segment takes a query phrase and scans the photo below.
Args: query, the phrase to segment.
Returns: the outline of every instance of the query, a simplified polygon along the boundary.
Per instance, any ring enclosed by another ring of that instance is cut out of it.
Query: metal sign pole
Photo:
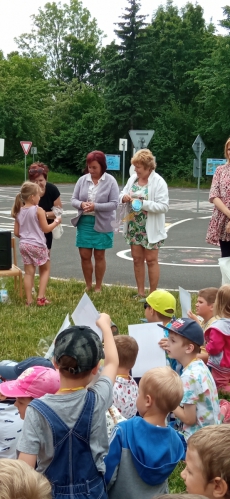
[[[25,182],[26,180],[26,153],[25,155]]]
[[[200,181],[201,165],[201,143],[199,143],[198,146],[198,175],[197,192],[197,213],[199,213],[199,203],[200,187]]]
[[[122,188],[124,188],[125,182],[125,141],[123,141],[123,163],[122,178]]]

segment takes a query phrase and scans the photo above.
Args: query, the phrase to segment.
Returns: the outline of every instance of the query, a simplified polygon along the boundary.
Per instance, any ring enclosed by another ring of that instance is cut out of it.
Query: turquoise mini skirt
[[[92,249],[103,250],[108,249],[113,247],[113,240],[114,232],[105,232],[107,233],[98,232],[94,230],[95,220],[95,216],[89,215],[82,215],[79,220],[77,225],[76,238],[76,246],[80,248],[88,248]]]

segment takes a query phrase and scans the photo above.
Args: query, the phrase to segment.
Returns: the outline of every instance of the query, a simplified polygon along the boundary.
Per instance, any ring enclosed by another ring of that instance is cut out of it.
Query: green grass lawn
[[[19,185],[23,183],[25,178],[24,169],[24,163],[23,161],[14,165],[10,165],[0,164],[0,185]],[[75,183],[78,179],[80,175],[68,174],[49,171],[48,180],[52,183],[56,184],[61,183]],[[169,180],[168,183],[168,187],[189,188],[196,188],[197,184],[196,179],[192,180],[177,178],[179,179]],[[209,180],[201,179],[200,189],[209,189],[211,184],[212,176]],[[122,183],[122,176],[120,172],[112,172],[117,181],[120,186]],[[27,180],[28,178],[28,168],[32,161],[32,159],[28,158],[27,163]],[[125,182],[129,179],[127,178]]]
[[[14,165],[8,165],[0,164],[0,185],[19,185],[23,183],[25,179],[24,165],[23,163],[19,163]],[[75,183],[79,176],[72,174],[66,174],[50,171],[49,174],[49,182],[54,183]],[[28,168],[32,161],[31,162],[27,161],[27,181],[28,179]]]
[[[64,281],[50,280],[46,295],[52,300],[52,305],[45,307],[38,307],[34,305],[30,307],[25,307],[25,299],[21,300],[15,292],[13,286],[13,279],[5,279],[7,289],[9,293],[9,302],[5,304],[0,304],[1,328],[1,359],[9,359],[22,360],[28,356],[37,355],[44,355],[43,348],[39,347],[39,341],[44,340],[48,347],[61,326],[67,313],[71,315],[84,292],[85,284],[80,283],[73,279]],[[144,309],[143,304],[132,298],[136,290],[127,287],[113,286],[104,286],[101,293],[96,293],[90,292],[89,295],[95,306],[99,311],[108,313],[117,325],[121,334],[127,334],[129,324],[134,324],[139,323],[140,318],[144,317]],[[169,481],[170,493],[185,492],[184,482],[179,475],[185,464],[180,462],[170,477]],[[178,301],[178,292],[172,292],[177,300],[177,308],[176,315],[181,317],[181,311]],[[192,297],[193,310],[196,300],[195,293]],[[44,341],[41,346],[44,347]]]

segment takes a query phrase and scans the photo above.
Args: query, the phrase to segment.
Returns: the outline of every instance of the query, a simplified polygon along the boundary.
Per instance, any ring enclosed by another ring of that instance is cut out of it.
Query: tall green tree
[[[38,15],[31,15],[33,23],[32,32],[28,34],[22,34],[16,41],[23,55],[32,57],[37,56],[45,56],[47,63],[47,75],[52,77],[59,81],[65,79],[66,74],[63,75],[63,68],[67,54],[68,44],[73,46],[71,48],[72,54],[72,69],[76,64],[76,43],[78,43],[79,54],[78,58],[86,57],[86,72],[88,69],[88,64],[89,58],[88,53],[90,45],[91,51],[99,49],[101,42],[102,33],[99,29],[95,18],[91,19],[90,11],[83,7],[81,0],[69,0],[69,4],[63,4],[54,2],[45,4],[44,9],[38,8]],[[70,67],[70,60],[66,61],[67,67]],[[81,71],[85,63],[82,61],[81,66]]]
[[[139,0],[128,0],[128,4],[125,8],[124,14],[120,17],[121,21],[117,23],[117,28],[115,32],[120,43],[114,44],[113,42],[107,49],[107,53],[104,54],[105,59],[105,96],[107,108],[111,117],[111,125],[117,133],[127,136],[128,129],[141,128],[145,120],[144,117],[145,111],[148,107],[147,102],[149,97],[145,95],[145,88],[149,75],[149,70],[147,62],[147,53],[149,49],[145,41],[145,16],[139,14],[140,4]]]

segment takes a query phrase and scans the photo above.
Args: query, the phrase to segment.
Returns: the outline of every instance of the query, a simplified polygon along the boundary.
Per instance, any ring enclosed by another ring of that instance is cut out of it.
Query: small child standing
[[[200,353],[200,348],[203,344],[204,340],[203,330],[197,322],[187,318],[183,318],[173,321],[169,330],[168,347],[168,355],[181,363],[183,367],[183,371],[181,377],[184,388],[184,395],[180,406],[173,411],[175,416],[183,423],[181,436],[186,449],[186,441],[191,435],[204,426],[220,423],[220,413],[217,389],[213,378],[209,369],[201,359],[197,359],[197,354]]]
[[[32,401],[27,409],[19,447],[19,458],[34,467],[38,464],[37,470],[45,475],[52,482],[53,498],[63,499],[83,497],[90,499],[107,499],[107,494],[105,488],[104,477],[105,469],[104,458],[108,451],[108,441],[106,425],[106,411],[112,404],[113,387],[118,367],[118,355],[111,329],[111,318],[106,314],[101,314],[97,322],[103,333],[104,345],[104,351],[99,337],[92,329],[85,326],[74,326],[64,330],[56,338],[54,350],[54,360],[60,374],[60,388],[55,395],[48,395]],[[99,378],[93,386],[87,388],[94,375],[98,372],[100,361],[104,358],[104,368]]]
[[[136,405],[136,401],[138,394],[138,386],[137,384],[130,374],[130,370],[134,367],[138,352],[138,345],[135,339],[127,335],[121,335],[113,337],[114,338],[118,353],[119,363],[118,371],[113,389],[113,404],[119,411],[124,418],[128,419],[136,415],[137,410]]]
[[[230,491],[230,472],[229,459],[230,437],[230,430],[228,424],[222,424],[217,426],[213,425],[202,428],[188,439],[188,446],[186,456],[186,468],[182,471],[181,476],[185,482],[186,488],[188,494],[201,494],[210,499],[224,499],[229,497]],[[190,496],[186,494],[185,498]]]
[[[208,364],[212,370],[212,375],[216,383],[217,389],[222,390],[226,392],[230,392],[230,285],[224,284],[218,291],[214,307],[214,312],[219,318],[208,327],[205,332],[206,348],[209,355]]]
[[[40,189],[37,184],[30,182],[24,182],[19,193],[16,197],[12,210],[12,216],[15,220],[14,227],[14,232],[15,236],[20,238],[19,247],[24,265],[25,274],[24,279],[24,286],[27,300],[26,305],[32,305],[32,291],[36,266],[38,266],[40,278],[39,289],[37,300],[37,306],[43,306],[50,303],[45,296],[45,292],[49,277],[49,269],[48,264],[49,256],[44,233],[49,233],[60,223],[61,219],[57,218],[49,226],[48,224],[44,210],[38,206],[40,198]]]
[[[167,493],[167,480],[179,461],[185,457],[184,448],[179,436],[171,426],[166,426],[165,421],[168,413],[174,410],[181,401],[183,394],[183,384],[178,374],[169,367],[152,368],[146,372],[141,379],[139,386],[139,393],[137,401],[137,408],[141,417],[136,416],[127,421],[119,423],[114,429],[111,436],[109,452],[105,459],[106,467],[105,479],[109,489],[108,494],[110,499],[130,498],[135,499],[150,499],[154,496]]]

